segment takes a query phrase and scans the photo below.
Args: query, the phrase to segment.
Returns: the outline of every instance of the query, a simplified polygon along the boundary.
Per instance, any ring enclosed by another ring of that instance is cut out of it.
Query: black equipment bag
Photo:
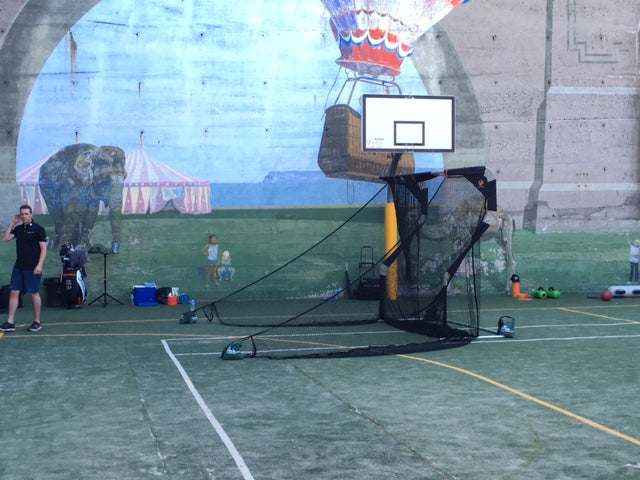
[[[73,268],[66,268],[62,276],[62,300],[64,305],[68,308],[80,308],[85,301],[87,292],[83,272],[84,268],[77,269]]]

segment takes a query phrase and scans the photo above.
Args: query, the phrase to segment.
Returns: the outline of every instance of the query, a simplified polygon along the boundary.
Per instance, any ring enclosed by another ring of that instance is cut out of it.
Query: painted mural
[[[331,17],[330,25],[338,44],[341,55],[336,63],[363,76],[376,78],[382,75],[392,77],[400,76],[403,61],[411,55],[418,39],[430,28],[441,20],[455,8],[468,0],[436,0],[417,2],[399,0],[393,1],[358,1],[322,0]]]
[[[120,224],[122,212],[122,193],[124,179],[126,175],[124,151],[118,147],[108,146],[99,147],[88,144],[73,144],[62,149],[44,162],[39,170],[39,183],[42,200],[41,205],[46,203],[50,215],[55,225],[54,247],[64,243],[73,245],[90,244],[90,237],[97,219],[101,203],[109,210],[113,242],[119,242]]]
[[[123,151],[126,158],[126,177],[122,183],[122,213],[155,213],[169,204],[182,213],[207,213],[217,207],[321,205],[363,203],[380,188],[361,176],[327,175],[317,162],[326,110],[336,103],[345,103],[358,111],[358,99],[362,93],[389,93],[387,82],[356,82],[351,99],[340,98],[341,86],[355,78],[388,78],[403,94],[430,94],[410,61],[405,61],[420,35],[463,1],[439,0],[424,3],[417,12],[409,9],[417,2],[385,2],[366,8],[372,2],[280,2],[277,8],[258,8],[254,1],[220,2],[205,0],[179,3],[162,0],[139,3],[122,0],[103,0],[74,25],[44,66],[27,104],[19,137],[17,163],[19,183],[25,197],[46,211],[48,202],[34,177],[50,156],[72,144],[115,145]],[[422,170],[443,166],[440,154],[416,154],[409,169]],[[381,172],[364,172],[375,179]],[[104,200],[100,211],[107,213]]]

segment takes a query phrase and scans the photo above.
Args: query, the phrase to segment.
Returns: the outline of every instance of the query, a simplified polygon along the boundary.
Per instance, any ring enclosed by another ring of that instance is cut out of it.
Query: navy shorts
[[[10,285],[10,290],[18,290],[22,293],[37,293],[39,292],[42,274],[34,274],[33,270],[20,270],[15,267],[12,271]]]

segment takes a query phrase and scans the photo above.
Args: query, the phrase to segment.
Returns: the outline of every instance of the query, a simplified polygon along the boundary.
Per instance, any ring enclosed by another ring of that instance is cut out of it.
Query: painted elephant
[[[56,153],[47,160],[40,168],[39,187],[55,226],[55,237],[54,246],[64,243],[91,245],[91,234],[97,219],[101,201],[109,210],[112,238],[112,242],[119,242],[120,227],[122,212],[122,193],[123,183],[126,176],[126,160],[124,151],[118,147],[108,146],[97,147],[89,144],[75,144],[66,147]]]

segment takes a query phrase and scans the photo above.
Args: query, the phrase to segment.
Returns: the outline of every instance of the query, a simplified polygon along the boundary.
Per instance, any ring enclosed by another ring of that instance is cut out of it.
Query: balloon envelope
[[[331,28],[339,44],[341,56],[336,61],[339,65],[363,75],[377,76],[382,75],[394,76],[399,75],[402,63],[413,51],[416,42],[429,28],[437,23],[457,6],[471,0],[322,0],[331,17]]]

